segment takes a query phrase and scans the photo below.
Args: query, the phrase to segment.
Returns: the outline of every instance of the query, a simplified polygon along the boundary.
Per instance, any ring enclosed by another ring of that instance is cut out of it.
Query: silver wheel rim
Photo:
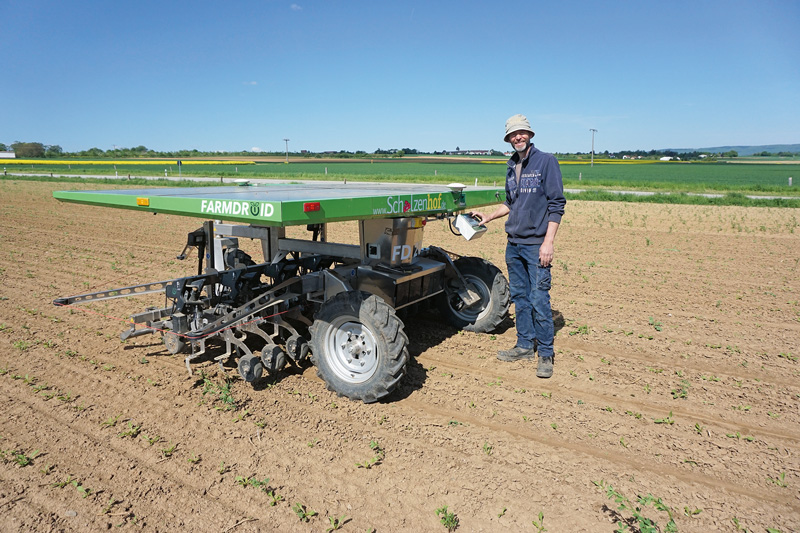
[[[469,307],[463,307],[461,310],[453,308],[448,297],[448,304],[455,316],[467,323],[474,323],[484,317],[488,312],[488,306],[491,296],[491,290],[485,282],[480,277],[469,275],[465,275],[464,277],[470,289],[478,293],[480,297],[480,301]]]
[[[375,374],[378,365],[377,342],[371,331],[361,323],[343,318],[333,321],[325,337],[325,352],[330,355],[329,361],[331,368],[338,378],[351,383],[362,383],[368,380]]]

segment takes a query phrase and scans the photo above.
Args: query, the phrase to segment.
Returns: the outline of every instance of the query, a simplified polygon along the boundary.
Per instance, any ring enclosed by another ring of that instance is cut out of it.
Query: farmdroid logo
[[[446,201],[443,200],[442,193],[437,194],[413,195],[409,197],[401,197],[389,196],[386,200],[386,207],[381,207],[373,209],[373,214],[387,214],[387,215],[404,213],[430,211],[441,211],[446,209]]]
[[[203,214],[236,216],[237,215],[249,215],[255,217],[271,217],[274,213],[274,207],[271,203],[263,202],[233,201],[229,200],[201,200],[201,211]]]

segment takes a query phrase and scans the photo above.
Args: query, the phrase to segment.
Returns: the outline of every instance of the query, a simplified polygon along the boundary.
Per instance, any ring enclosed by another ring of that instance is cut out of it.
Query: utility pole
[[[591,128],[590,127],[590,131],[592,132],[592,139],[591,158],[591,167],[593,167],[594,151],[594,140],[595,134],[598,130]]]
[[[288,143],[290,139],[286,138],[282,139],[285,141],[286,145],[286,159],[285,163],[287,164],[289,163],[288,148]]]

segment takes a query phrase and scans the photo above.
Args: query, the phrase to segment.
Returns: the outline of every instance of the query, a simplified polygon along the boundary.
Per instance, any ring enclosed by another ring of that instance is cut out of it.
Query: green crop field
[[[411,182],[416,183],[438,183],[461,182],[468,184],[503,186],[506,165],[504,160],[418,160],[406,158],[402,159],[318,160],[294,159],[289,162],[187,162],[179,169],[176,160],[149,161],[141,160],[52,162],[46,161],[7,163],[8,171],[44,174],[51,173],[53,177],[73,175],[115,175],[121,178],[194,176],[253,179],[260,178]],[[791,203],[800,202],[800,165],[783,163],[735,164],[720,162],[611,162],[604,160],[593,164],[564,160],[561,165],[565,188],[590,190],[598,200],[597,192],[608,190],[652,191],[677,196],[687,193],[754,194],[796,197]],[[795,184],[788,185],[790,176]]]

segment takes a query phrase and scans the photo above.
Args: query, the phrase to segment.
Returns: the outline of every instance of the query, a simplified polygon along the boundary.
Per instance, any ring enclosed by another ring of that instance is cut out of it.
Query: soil
[[[194,274],[197,260],[174,260],[200,220],[60,203],[52,199],[52,190],[80,187],[10,180],[0,180],[0,451],[0,531],[92,531],[114,529],[140,531],[325,531],[340,525],[342,531],[445,531],[443,507],[458,520],[457,531],[615,531],[619,520],[638,529],[637,515],[651,518],[663,532],[671,513],[678,531],[800,531],[800,210],[587,202],[570,202],[558,235],[551,293],[557,330],[555,372],[551,379],[537,379],[535,361],[506,363],[496,360],[496,351],[514,346],[515,332],[511,317],[493,334],[464,333],[444,324],[433,309],[403,317],[411,358],[403,384],[389,397],[372,405],[352,401],[328,391],[311,366],[289,369],[274,379],[247,384],[209,359],[187,371],[182,355],[171,355],[155,334],[120,341],[126,317],[149,306],[148,297],[116,299],[68,309],[51,304],[57,297]],[[433,222],[425,229],[425,241],[459,254],[481,256],[505,271],[503,226],[496,222],[482,238],[468,242],[451,234],[445,223]],[[354,242],[354,223],[331,225],[333,242]],[[633,502],[620,509],[614,494]],[[221,393],[229,379],[230,397]],[[648,505],[634,503],[649,494]]]

